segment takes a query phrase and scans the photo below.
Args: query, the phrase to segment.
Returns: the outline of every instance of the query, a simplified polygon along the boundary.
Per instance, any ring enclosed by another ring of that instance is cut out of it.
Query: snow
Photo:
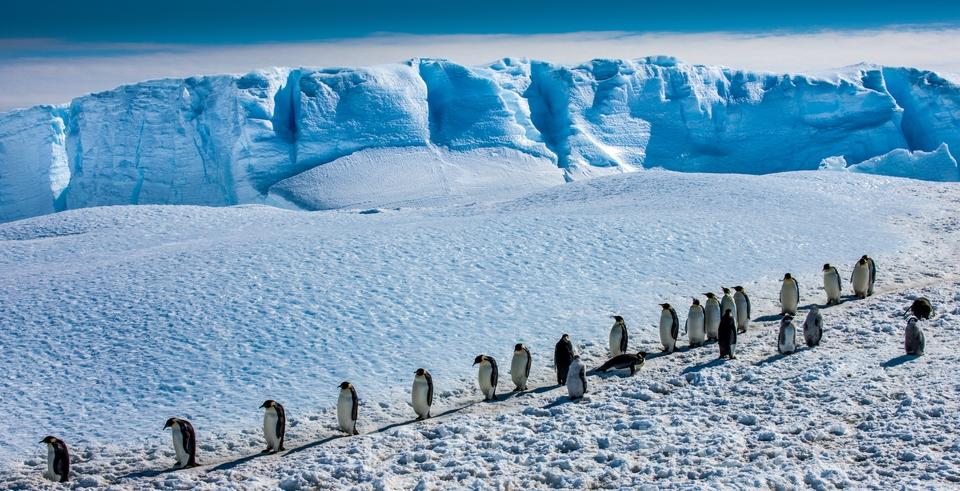
[[[946,143],[943,143],[932,152],[926,152],[919,150],[913,152],[903,149],[896,149],[883,155],[871,158],[857,164],[847,166],[846,160],[841,156],[830,157],[822,161],[820,168],[824,170],[843,170],[855,172],[917,178],[932,181],[954,182],[960,180],[960,173],[957,162],[951,153]]]
[[[954,248],[960,232],[960,192],[955,185],[854,173],[806,172],[760,176],[699,174],[653,170],[557,185],[519,198],[422,208],[384,208],[301,212],[268,207],[121,206],[77,209],[0,226],[0,346],[17,355],[0,358],[0,394],[11,422],[0,445],[0,488],[42,488],[43,448],[34,443],[47,433],[63,438],[74,452],[75,485],[125,488],[504,487],[829,487],[952,486],[960,479],[956,378],[960,287]],[[738,361],[716,363],[716,345],[658,355],[659,302],[688,306],[690,295],[741,284],[751,296],[755,319],[738,344]],[[878,295],[823,309],[825,332],[822,346],[784,357],[776,355],[778,280],[787,270],[799,279],[802,307],[823,300],[820,266],[829,261],[845,276],[863,252],[878,259]],[[550,352],[561,333],[570,333],[588,368],[603,363],[612,313],[625,315],[633,349],[651,351],[645,366],[632,379],[619,372],[590,376],[586,399],[568,403],[564,390],[551,387]],[[482,404],[472,360],[484,352],[506,367],[517,342],[529,346],[534,357],[529,392]],[[939,315],[925,324],[928,354],[918,359],[903,357],[903,309],[920,294],[932,300]],[[197,428],[200,468],[169,473],[173,451],[161,424],[171,415],[188,419]],[[261,457],[260,404],[269,397],[284,404],[288,415],[287,454]],[[358,438],[336,439],[337,384],[351,380],[362,400]],[[408,392],[415,368],[429,368],[437,386],[433,420],[413,424]]]
[[[333,206],[339,203],[366,203],[373,207],[432,198],[414,191],[366,194],[356,182],[397,182],[395,159],[382,156],[406,154],[412,161],[428,151],[484,182],[463,187],[493,189],[517,167],[518,175],[528,175],[531,160],[550,161],[568,182],[659,167],[677,171],[761,174],[817,169],[823,159],[836,156],[858,163],[897,150],[935,152],[941,145],[960,149],[960,87],[934,72],[863,64],[817,75],[761,73],[716,66],[690,65],[666,55],[629,60],[596,60],[572,66],[509,57],[484,66],[466,66],[443,60],[417,59],[398,64],[352,68],[273,68],[240,75],[216,75],[148,81],[77,98],[66,106],[42,106],[0,114],[0,222],[93,206],[136,204],[236,205],[267,204]],[[543,179],[524,177],[501,193],[508,197],[541,189]],[[907,172],[894,174],[922,179],[932,173],[921,158]],[[342,167],[345,161],[366,173],[356,178],[326,166]],[[476,155],[494,150],[501,155],[496,165],[486,165]],[[277,190],[288,193],[295,181],[297,190],[294,202],[279,200]],[[410,183],[435,180],[431,174],[409,175]],[[472,194],[445,196],[451,202],[470,202]],[[418,172],[433,172],[437,159],[431,158]],[[343,182],[318,181],[332,175],[343,176]]]

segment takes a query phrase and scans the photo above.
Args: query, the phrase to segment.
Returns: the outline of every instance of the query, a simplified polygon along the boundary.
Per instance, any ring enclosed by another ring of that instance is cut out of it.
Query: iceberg
[[[34,107],[0,114],[0,222],[84,207],[129,204],[184,204],[218,206],[254,203],[280,204],[305,209],[435,202],[471,202],[489,195],[508,197],[563,182],[658,167],[676,171],[756,174],[817,169],[825,158],[840,157],[846,162],[863,162],[896,150],[942,154],[940,147],[960,149],[960,87],[928,70],[862,65],[843,70],[830,77],[752,72],[717,66],[691,65],[665,55],[631,60],[596,60],[573,66],[509,57],[484,66],[465,66],[447,60],[414,59],[404,63],[360,68],[272,68],[239,75],[218,75],[148,81],[77,98],[67,105]],[[912,166],[866,165],[860,169],[907,177],[949,179],[942,160],[919,156]]]

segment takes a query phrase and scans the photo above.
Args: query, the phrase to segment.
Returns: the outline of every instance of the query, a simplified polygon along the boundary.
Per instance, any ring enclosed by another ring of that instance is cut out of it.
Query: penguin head
[[[338,386],[340,389],[347,390],[351,388],[351,386],[350,382],[346,381],[344,381]]]
[[[863,265],[867,264],[867,256],[864,256],[859,259],[858,264]]]
[[[644,351],[639,351],[637,354],[638,357],[642,360],[644,360],[647,353]]]
[[[914,316],[910,316],[908,319],[908,326],[916,324],[918,322],[918,318]],[[53,437],[49,437],[47,438],[51,438]]]
[[[732,310],[730,309],[725,309],[724,314],[723,312],[723,317],[732,317]]]
[[[692,305],[700,305],[700,303],[698,299],[697,298],[693,298],[692,301]]]
[[[728,294],[730,293],[730,289],[726,287],[722,287],[722,290],[724,294]]]
[[[669,310],[671,307],[672,306],[668,303],[662,303],[664,304],[659,304],[662,308],[664,310]]]
[[[477,355],[475,359],[473,364],[475,365],[483,362],[486,361],[487,357],[484,355]]]
[[[789,322],[793,320],[794,318],[794,316],[790,314],[784,314],[783,317],[782,322]]]
[[[828,263],[825,263],[822,268],[823,271],[826,271],[830,269],[831,267],[832,266]]]
[[[418,368],[415,373],[416,376],[425,376],[427,372],[424,368]]]
[[[521,343],[517,343],[515,346],[514,351],[516,352],[523,351],[524,349],[524,345]]]
[[[711,299],[715,298],[715,294],[711,292],[708,292],[706,293],[703,294],[709,299]]]
[[[861,260],[865,261],[870,259],[869,258],[867,254],[861,256]]]
[[[60,443],[62,443],[60,440],[52,436],[47,436],[38,443],[43,443],[52,445]]]
[[[166,422],[164,427],[162,428],[164,429],[171,428],[176,422],[177,424],[177,418],[169,418]]]
[[[562,334],[561,339],[561,341],[569,341],[569,335],[565,333],[566,334]]]
[[[624,318],[622,316],[618,315],[612,315],[614,316],[610,316],[615,320],[616,323],[622,323],[624,322]]]
[[[264,408],[268,409],[273,408],[278,404],[273,400],[267,400],[260,406],[260,408]]]
[[[783,278],[784,281],[792,279],[792,275],[790,273],[786,273]]]
[[[743,292],[744,288],[741,286],[735,286],[734,289],[737,292]]]

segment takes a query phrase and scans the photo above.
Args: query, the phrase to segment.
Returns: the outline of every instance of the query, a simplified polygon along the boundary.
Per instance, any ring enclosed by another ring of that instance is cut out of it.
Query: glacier
[[[64,210],[105,205],[150,204],[228,205],[257,203],[304,209],[466,202],[491,196],[508,197],[579,179],[656,167],[677,171],[760,174],[819,168],[822,160],[835,157],[859,163],[892,152],[937,152],[960,148],[960,87],[935,73],[911,68],[857,65],[829,77],[752,72],[716,66],[686,64],[669,56],[630,60],[595,60],[574,66],[509,57],[484,66],[466,66],[445,60],[419,59],[391,65],[356,68],[271,68],[241,75],[218,75],[148,81],[80,97],[65,105],[44,105],[0,114],[0,221],[10,221]],[[875,165],[863,170],[924,179],[930,175],[922,159],[908,168]],[[932,173],[955,181],[956,173]]]

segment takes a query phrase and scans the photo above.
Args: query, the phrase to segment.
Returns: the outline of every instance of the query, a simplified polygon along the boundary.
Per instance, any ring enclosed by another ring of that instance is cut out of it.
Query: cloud
[[[271,66],[358,66],[397,62],[417,57],[447,58],[465,64],[481,64],[504,57],[523,57],[572,64],[596,58],[636,58],[659,54],[672,55],[688,63],[717,64],[752,70],[816,73],[861,62],[932,69],[950,76],[960,72],[960,28],[919,28],[906,26],[871,30],[746,33],[722,32],[700,33],[641,33],[611,32],[526,35],[420,35],[382,34],[364,38],[311,42],[240,45],[215,45],[68,43],[48,39],[4,40],[0,44],[0,111],[44,103],[62,103],[81,95],[147,79],[221,73],[240,73]]]

